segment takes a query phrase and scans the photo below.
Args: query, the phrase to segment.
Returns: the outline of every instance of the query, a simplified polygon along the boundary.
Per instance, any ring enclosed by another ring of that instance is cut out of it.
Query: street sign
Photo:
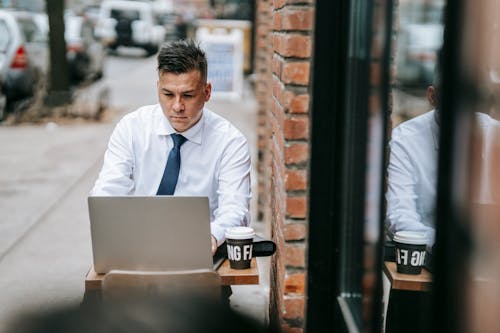
[[[241,99],[243,86],[243,34],[240,30],[234,29],[229,32],[223,29],[215,29],[212,31],[202,27],[197,30],[196,37],[206,54],[208,65],[208,80],[212,85],[212,94],[215,98],[219,97],[233,99]]]

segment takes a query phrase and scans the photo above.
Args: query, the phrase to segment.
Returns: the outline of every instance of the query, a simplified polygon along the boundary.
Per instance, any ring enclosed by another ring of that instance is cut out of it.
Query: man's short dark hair
[[[180,74],[189,72],[193,70],[199,70],[203,81],[206,81],[207,75],[207,60],[204,51],[196,44],[191,40],[180,40],[174,41],[162,45],[157,58],[158,62],[158,70],[160,74],[165,73],[171,73]]]

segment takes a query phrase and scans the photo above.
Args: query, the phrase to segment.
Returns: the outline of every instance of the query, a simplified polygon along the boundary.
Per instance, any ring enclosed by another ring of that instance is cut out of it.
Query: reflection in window
[[[387,242],[384,261],[396,261],[394,245],[391,243],[395,233],[402,231],[414,231],[425,237],[427,245],[426,262],[424,273],[427,277],[431,262],[429,258],[432,252],[435,236],[435,217],[440,127],[439,123],[441,78],[438,60],[443,41],[443,12],[445,3],[441,0],[401,0],[397,9],[395,32],[394,77],[391,93],[393,103],[391,112],[392,129],[389,142],[389,160],[387,166],[386,211],[385,221]],[[417,290],[406,290],[394,289],[385,273],[384,278],[383,314],[385,332],[426,332],[430,317],[430,293]],[[409,321],[415,322],[411,327],[406,327]]]
[[[396,80],[392,92],[394,99],[392,114],[394,128],[391,135],[388,171],[386,224],[388,238],[391,239],[397,231],[417,231],[426,234],[429,251],[433,245],[435,236],[434,215],[436,199],[437,163],[439,147],[440,71],[437,65],[438,54],[442,44],[443,26],[441,20],[444,3],[440,1],[402,1],[398,12],[400,21],[396,42],[395,71]]]

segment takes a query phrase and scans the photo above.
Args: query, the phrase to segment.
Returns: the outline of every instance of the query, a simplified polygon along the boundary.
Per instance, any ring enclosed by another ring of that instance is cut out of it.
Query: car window
[[[117,19],[115,20],[125,19],[130,21],[139,20],[140,18],[140,12],[136,10],[126,10],[112,9],[111,12],[111,17]]]
[[[86,22],[82,24],[81,31],[81,35],[83,40],[87,43],[91,43],[94,39],[94,32],[92,26],[89,22]]]
[[[65,32],[66,38],[79,38],[81,34],[81,19],[78,17],[68,17],[65,22],[66,26],[65,27]]]
[[[5,22],[6,21],[0,20],[0,51],[6,51],[9,43],[10,41],[10,37],[8,28]]]
[[[22,32],[26,42],[40,42],[45,40],[45,39],[42,33],[35,23],[30,19],[26,18],[21,18],[19,17],[15,19],[18,23]]]

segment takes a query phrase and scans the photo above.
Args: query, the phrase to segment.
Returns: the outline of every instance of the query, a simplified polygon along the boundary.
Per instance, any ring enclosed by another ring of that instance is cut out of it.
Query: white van
[[[165,34],[165,30],[163,26],[157,24],[154,11],[153,5],[147,2],[115,0],[107,0],[102,3],[95,32],[96,36],[102,39],[111,49],[115,49],[120,46],[138,47],[145,49],[148,55],[156,53],[164,39]]]

